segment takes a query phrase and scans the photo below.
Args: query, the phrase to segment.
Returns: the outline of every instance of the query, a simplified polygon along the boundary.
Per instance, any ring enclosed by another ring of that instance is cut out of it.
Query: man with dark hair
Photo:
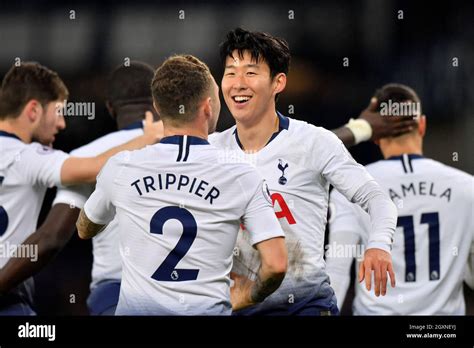
[[[151,114],[149,117],[147,135],[140,131],[118,141],[108,138],[107,146],[96,147],[93,151],[78,151],[70,157],[64,153],[45,146],[53,143],[55,134],[66,126],[60,107],[69,94],[58,74],[36,63],[24,63],[19,67],[13,67],[4,78],[0,92],[0,143],[2,147],[2,161],[0,165],[0,241],[4,247],[11,245],[22,247],[37,247],[38,253],[33,259],[19,256],[0,258],[0,293],[11,293],[0,297],[0,314],[32,314],[30,292],[21,282],[32,283],[32,279],[26,280],[42,268],[65,244],[70,239],[78,212],[64,204],[53,207],[44,224],[36,233],[31,234],[35,229],[43,198],[47,187],[94,181],[101,167],[109,157],[122,150],[139,148],[156,141],[158,129],[156,125],[151,126]],[[139,111],[142,118],[145,111],[143,106]],[[147,110],[152,110],[150,101]],[[38,140],[42,145],[32,142]],[[105,153],[103,148],[110,149]],[[153,72],[151,68],[150,81]],[[19,289],[13,289],[18,285]]]
[[[106,97],[106,105],[110,115],[117,123],[118,129],[123,129],[137,122],[141,122],[146,111],[156,112],[151,104],[153,103],[150,89],[150,85],[153,77],[154,71],[152,67],[144,62],[136,61],[132,61],[128,64],[118,66],[111,74],[107,82]]]
[[[279,286],[286,272],[287,260],[283,233],[274,215],[264,181],[248,163],[230,163],[221,159],[219,150],[207,143],[208,133],[215,130],[220,110],[218,87],[207,66],[192,56],[175,56],[168,59],[157,69],[152,82],[152,93],[155,106],[163,121],[165,136],[160,143],[138,151],[122,153],[109,161],[99,176],[96,188],[81,212],[77,224],[80,238],[91,238],[116,216],[120,221],[119,231],[123,270],[119,301],[116,314],[121,315],[223,315],[231,313],[231,305],[235,308],[243,308],[263,300]],[[259,282],[245,289],[236,298],[229,288],[233,251],[240,221],[245,221],[252,242],[263,261],[259,274]]]
[[[420,98],[413,89],[405,85],[392,83],[384,86],[375,92],[382,117],[386,118],[401,117],[416,119],[418,126],[411,132],[395,137],[385,137],[377,141],[385,159],[371,164],[366,167],[398,207],[397,233],[395,233],[392,254],[394,262],[393,268],[399,277],[397,287],[383,298],[374,298],[359,282],[355,282],[356,295],[353,304],[353,310],[355,315],[465,315],[465,306],[462,284],[467,261],[471,257],[469,269],[473,269],[474,225],[472,210],[474,203],[474,181],[471,175],[422,156],[423,139],[426,129],[426,117],[422,114]],[[367,214],[344,198],[340,193],[334,190],[331,195],[330,245],[366,246],[370,223]],[[328,252],[327,262],[329,274],[338,299],[342,303],[349,285],[351,264],[355,255],[343,257]]]
[[[325,315],[338,314],[336,300],[325,271],[324,252],[324,235],[328,205],[328,195],[329,183],[340,189],[348,199],[360,205],[369,212],[374,227],[362,267],[368,289],[372,286],[372,270],[375,276],[374,286],[376,295],[385,294],[387,273],[391,276],[394,287],[394,277],[391,267],[390,249],[396,222],[396,208],[390,200],[364,168],[355,162],[339,139],[331,132],[298,120],[286,117],[276,111],[275,101],[277,95],[285,89],[290,59],[289,49],[285,41],[267,34],[237,29],[229,33],[220,48],[224,72],[221,86],[225,101],[237,125],[212,137],[211,143],[240,155],[245,154],[251,156],[258,170],[268,182],[276,214],[285,232],[289,258],[289,270],[281,287],[261,304],[236,313],[246,315],[256,314],[273,315]],[[248,233],[239,233],[234,266],[235,288],[248,287],[258,271],[259,261],[248,241]]]
[[[251,55],[254,60],[258,61],[261,55],[265,57],[270,70],[270,75],[273,79],[279,72],[288,75],[291,58],[290,52],[288,44],[284,39],[272,36],[266,33],[260,32],[251,32],[238,28],[228,33],[226,40],[222,46],[220,52],[221,61],[225,62],[227,56],[232,56],[232,49],[237,50],[240,54],[252,44]],[[378,117],[379,115],[376,109],[377,101],[376,97],[372,97],[368,107],[361,113],[358,119],[351,119],[349,123],[332,131],[339,137],[346,147],[352,146],[368,140],[377,140],[382,137],[399,135],[410,131],[416,127],[416,123],[412,120],[406,118],[396,121]],[[279,92],[275,96],[275,101],[278,100]]]

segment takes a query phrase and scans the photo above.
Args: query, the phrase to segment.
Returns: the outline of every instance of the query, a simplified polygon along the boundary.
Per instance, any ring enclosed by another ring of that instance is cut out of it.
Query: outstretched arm
[[[369,181],[357,190],[351,201],[359,205],[369,214],[372,227],[369,237],[367,248],[360,266],[358,279],[360,283],[365,279],[367,291],[371,289],[372,272],[374,272],[374,290],[376,296],[385,295],[386,291],[388,278],[387,274],[390,276],[391,286],[395,288],[395,276],[393,270],[392,260],[390,252],[397,219],[397,208],[389,198],[375,181]]]
[[[61,171],[61,183],[64,185],[70,185],[74,184],[95,182],[97,176],[101,169],[110,157],[122,151],[129,150],[136,150],[155,143],[163,136],[163,130],[162,121],[153,122],[153,116],[151,112],[147,112],[144,127],[144,134],[124,144],[115,147],[95,157],[81,158],[83,157],[70,157],[64,161]]]

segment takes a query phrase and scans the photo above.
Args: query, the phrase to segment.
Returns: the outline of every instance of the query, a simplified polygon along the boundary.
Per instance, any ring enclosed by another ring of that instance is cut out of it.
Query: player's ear
[[[418,123],[418,131],[420,135],[420,136],[424,137],[426,130],[426,117],[425,115],[421,115],[419,118]]]
[[[275,85],[274,89],[275,95],[282,92],[285,88],[286,86],[287,78],[286,74],[282,73],[278,73],[274,78],[274,85]]]
[[[202,105],[203,111],[206,117],[206,119],[211,119],[212,117],[212,101],[211,97],[207,97],[204,101]]]
[[[29,121],[32,123],[36,123],[41,119],[43,111],[43,108],[40,102],[34,99],[33,99],[29,101],[28,101],[23,110],[22,113],[24,113]]]

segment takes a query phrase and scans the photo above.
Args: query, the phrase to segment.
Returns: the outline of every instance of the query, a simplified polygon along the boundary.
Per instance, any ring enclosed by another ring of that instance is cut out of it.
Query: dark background
[[[253,30],[267,31],[288,40],[292,53],[292,61],[287,88],[279,100],[278,110],[287,115],[291,105],[295,112],[289,116],[331,129],[342,125],[365,108],[375,89],[389,82],[405,83],[414,88],[421,97],[423,110],[427,116],[428,128],[425,140],[425,155],[470,173],[474,172],[472,151],[474,127],[474,95],[472,91],[474,75],[473,17],[474,3],[467,1],[431,2],[425,1],[366,0],[362,1],[228,1],[135,1],[128,3],[121,1],[71,1],[11,1],[0,3],[0,76],[4,75],[18,57],[23,61],[35,60],[57,71],[70,89],[70,101],[95,102],[95,120],[84,117],[66,117],[67,128],[57,139],[54,147],[69,151],[115,129],[114,123],[106,112],[104,101],[105,82],[110,71],[127,59],[145,61],[157,68],[167,56],[176,53],[191,53],[208,63],[218,83],[222,76],[217,47],[228,30],[241,26]],[[65,250],[43,271],[36,277],[39,314],[88,314],[85,306],[90,278],[91,244],[74,237]],[[350,150],[361,164],[371,163],[381,157],[375,144],[365,143]],[[219,131],[233,124],[224,101],[219,126]],[[44,218],[55,192],[49,190],[40,220]],[[349,67],[342,66],[344,57],[349,58]],[[468,301],[472,304],[473,293],[469,291]],[[342,313],[350,313],[347,303]],[[179,18],[180,10],[184,10],[184,19]],[[288,17],[293,10],[294,20]],[[452,64],[457,57],[458,67]]]

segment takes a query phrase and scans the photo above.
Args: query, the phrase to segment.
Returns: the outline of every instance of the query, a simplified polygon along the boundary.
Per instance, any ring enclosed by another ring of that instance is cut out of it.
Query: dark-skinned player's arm
[[[358,144],[362,142],[370,140],[374,141],[384,137],[397,136],[411,131],[417,124],[416,120],[409,118],[404,118],[382,117],[377,110],[377,99],[373,96],[369,105],[365,110],[364,109],[357,120],[352,119],[345,125],[339,128],[332,130],[344,144],[347,148]]]
[[[144,128],[144,134],[124,144],[115,147],[97,156],[85,158],[77,157],[69,157],[63,164],[61,170],[61,183],[64,185],[70,185],[84,183],[91,183],[95,181],[98,174],[108,159],[119,152],[126,150],[136,150],[155,143],[163,136],[163,127],[161,121],[153,122],[153,115],[149,110],[146,114]]]
[[[19,284],[40,271],[48,263],[54,258],[70,239],[75,230],[75,224],[80,209],[61,203],[53,206],[44,222],[38,230],[28,237],[23,243],[23,245],[32,245],[37,247],[37,253],[34,258],[11,258],[4,267],[0,269],[0,294],[8,292]]]

